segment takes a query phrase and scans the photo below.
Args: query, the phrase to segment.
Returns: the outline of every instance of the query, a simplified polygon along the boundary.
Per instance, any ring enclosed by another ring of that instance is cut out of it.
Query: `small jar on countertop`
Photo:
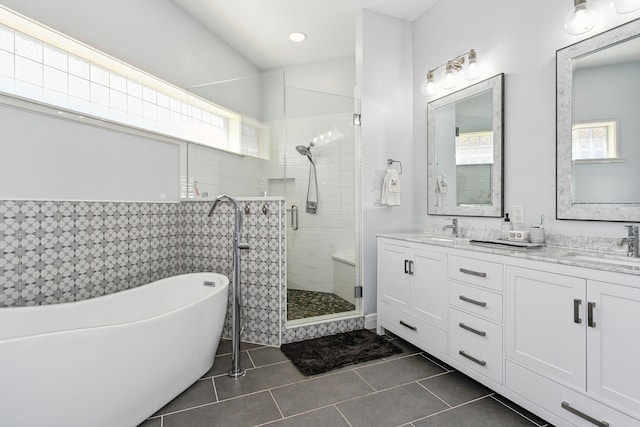
[[[531,243],[544,243],[545,241],[545,231],[543,227],[530,227],[529,234],[529,239]]]

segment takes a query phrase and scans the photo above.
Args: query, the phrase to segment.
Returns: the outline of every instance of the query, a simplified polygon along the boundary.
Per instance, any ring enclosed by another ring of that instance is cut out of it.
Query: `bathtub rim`
[[[0,308],[0,319],[5,315],[1,314],[13,311],[27,311],[42,310],[48,308],[58,310],[62,310],[67,307],[91,301],[91,303],[102,302],[115,298],[122,298],[122,294],[126,292],[130,293],[144,292],[147,287],[155,285],[159,282],[170,280],[174,280],[181,277],[204,275],[217,275],[224,279],[221,287],[211,288],[212,291],[201,297],[190,301],[167,311],[162,312],[152,316],[130,321],[124,321],[115,323],[95,325],[84,327],[66,328],[40,332],[36,332],[24,335],[15,336],[11,336],[4,338],[0,335],[0,345],[14,341],[56,334],[62,334],[74,331],[78,331],[116,327],[136,324],[149,321],[181,311],[191,307],[227,289],[227,296],[230,285],[230,280],[226,275],[214,272],[199,272],[197,273],[189,273],[172,276],[131,288],[105,295],[101,295],[93,298],[56,304],[35,305],[29,306],[5,307]]]

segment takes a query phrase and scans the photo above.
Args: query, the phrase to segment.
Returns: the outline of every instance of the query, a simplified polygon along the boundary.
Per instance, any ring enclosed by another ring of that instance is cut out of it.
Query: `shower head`
[[[296,150],[302,155],[306,156],[310,156],[311,154],[310,150],[310,146],[308,147],[306,147],[302,145],[298,145],[297,147],[296,145]]]
[[[308,146],[299,145],[295,147],[298,152],[302,155],[307,157],[312,164],[314,164],[313,158],[312,157],[311,148],[315,145],[314,142],[310,142]]]

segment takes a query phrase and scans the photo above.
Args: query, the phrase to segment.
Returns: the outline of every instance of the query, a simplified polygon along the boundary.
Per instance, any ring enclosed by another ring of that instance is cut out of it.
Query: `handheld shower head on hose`
[[[305,212],[314,214],[317,213],[318,203],[318,186],[315,162],[312,157],[311,148],[315,145],[313,141],[311,141],[308,146],[299,145],[295,147],[299,154],[307,157],[310,161],[309,172],[309,179],[307,193],[306,207]],[[312,187],[312,181],[314,184]]]
[[[311,163],[314,163],[312,157],[311,149],[315,144],[311,141],[308,146],[305,147],[304,145],[299,145],[295,147],[299,154],[304,155],[302,156],[307,156]]]

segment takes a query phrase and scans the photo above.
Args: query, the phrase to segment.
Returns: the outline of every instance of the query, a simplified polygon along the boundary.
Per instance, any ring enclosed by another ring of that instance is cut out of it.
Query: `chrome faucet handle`
[[[627,256],[636,257],[640,257],[640,230],[638,225],[625,225],[624,227],[628,229],[628,236],[624,238],[619,239],[617,243],[619,247],[626,243],[628,244]]]

